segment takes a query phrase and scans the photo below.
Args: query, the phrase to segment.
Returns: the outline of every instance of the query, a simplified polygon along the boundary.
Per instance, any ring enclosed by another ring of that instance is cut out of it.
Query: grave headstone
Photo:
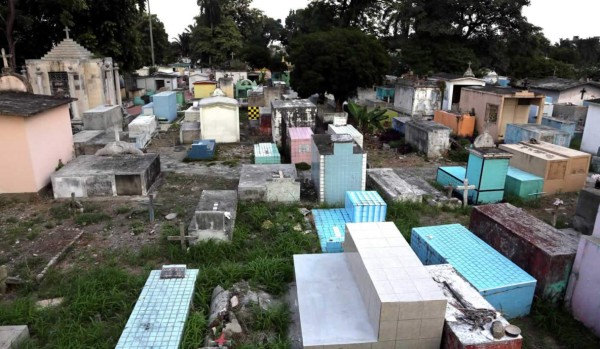
[[[201,195],[200,199],[188,228],[189,235],[196,237],[193,243],[211,239],[225,241],[231,241],[236,218],[237,204],[237,195],[236,191],[230,190],[204,190]]]
[[[120,105],[100,105],[92,109],[83,112],[82,120],[83,122],[83,130],[91,130],[110,131],[114,130],[123,131],[123,117]]]

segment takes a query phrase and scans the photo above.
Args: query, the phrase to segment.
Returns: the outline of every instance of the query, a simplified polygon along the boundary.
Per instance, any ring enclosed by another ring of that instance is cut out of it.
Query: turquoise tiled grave
[[[161,270],[152,270],[147,280],[116,347],[118,349],[178,349],[182,338],[185,324],[189,311],[194,291],[195,283],[198,273],[198,269],[185,269],[185,278],[160,279]]]
[[[323,252],[335,253],[336,252],[342,252],[342,246],[345,236],[345,226],[347,222],[352,222],[349,215],[345,208],[343,209],[313,209],[312,213],[320,243]]]
[[[345,207],[350,217],[351,221],[355,223],[368,222],[381,222],[385,221],[387,209],[387,204],[376,191],[347,191],[345,198]]]
[[[413,228],[411,238],[411,246],[424,265],[450,264],[470,283],[475,287],[480,294],[507,318],[515,318],[529,314],[537,281],[531,276],[460,224],[450,224],[437,226]]]

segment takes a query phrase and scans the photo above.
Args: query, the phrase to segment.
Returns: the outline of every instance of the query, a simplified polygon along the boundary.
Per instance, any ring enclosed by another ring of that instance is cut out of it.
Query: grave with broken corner
[[[201,197],[188,228],[188,235],[196,238],[192,239],[192,243],[211,239],[225,241],[231,241],[235,224],[237,205],[237,192],[233,190],[203,190]]]
[[[414,348],[439,349],[441,340],[447,299],[392,222],[379,223],[347,223],[346,228],[346,239],[344,243],[344,254],[330,254],[294,255],[294,262],[302,336],[303,348],[347,348],[362,347],[385,348]],[[336,290],[335,297],[331,297],[332,290]]]
[[[187,319],[192,302],[196,280],[199,269],[187,269],[185,265],[164,265],[161,270],[152,270],[148,278],[117,344],[116,349],[140,349],[144,348],[167,349],[178,349],[183,336],[185,323]]]
[[[523,338],[519,334],[511,335],[505,330],[510,324],[483,296],[449,264],[441,264],[439,265],[429,265],[425,267],[432,277],[434,281],[438,283],[448,301],[445,316],[444,332],[442,342],[442,349],[521,349]],[[492,331],[493,322],[499,322],[502,330],[495,338]]]
[[[527,273],[460,224],[450,224],[437,226],[413,228],[411,236],[411,246],[424,265],[450,264],[467,280],[473,285],[482,296],[507,318],[526,316],[530,312],[537,280]]]

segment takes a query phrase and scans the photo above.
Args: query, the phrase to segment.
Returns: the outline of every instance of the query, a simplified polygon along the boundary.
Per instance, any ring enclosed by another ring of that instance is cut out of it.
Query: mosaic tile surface
[[[198,269],[186,269],[185,278],[177,279],[160,279],[161,270],[155,270],[151,272],[133,310],[116,347],[118,349],[178,349],[181,341],[193,294],[195,283],[198,273]]]
[[[312,212],[320,243],[323,252],[342,252],[342,244],[345,238],[345,224],[351,221],[350,217],[345,208],[341,209],[314,209]]]

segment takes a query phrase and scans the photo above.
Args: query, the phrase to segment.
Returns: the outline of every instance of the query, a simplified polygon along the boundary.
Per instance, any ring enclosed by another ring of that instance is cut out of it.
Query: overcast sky
[[[531,6],[525,8],[524,13],[530,23],[542,27],[545,35],[551,42],[555,42],[562,38],[571,38],[577,35],[583,38],[594,36],[600,36],[600,25],[598,25],[598,12],[600,8],[600,1],[596,0],[531,0]],[[150,0],[151,12],[157,14],[165,26],[170,39],[182,32],[188,25],[193,23],[193,19],[198,13],[197,0]],[[263,11],[269,16],[284,21],[290,9],[296,9],[305,7],[309,0],[253,0],[253,6]]]

